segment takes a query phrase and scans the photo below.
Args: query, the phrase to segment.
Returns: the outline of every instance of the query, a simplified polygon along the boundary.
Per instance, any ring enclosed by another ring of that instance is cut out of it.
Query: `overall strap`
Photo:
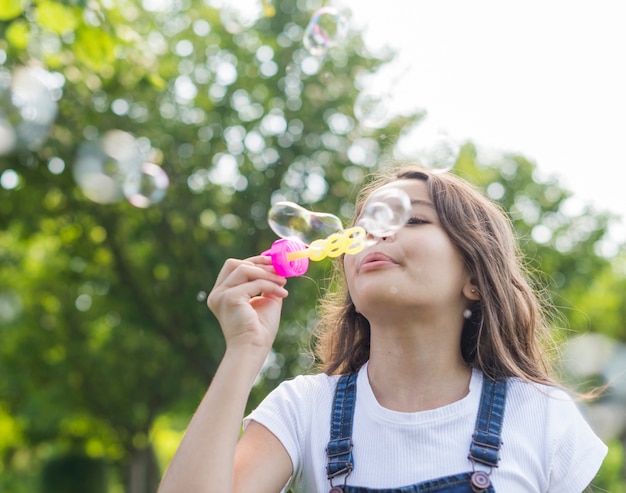
[[[356,400],[356,384],[358,373],[354,372],[340,377],[338,381],[333,402],[331,417],[330,434],[330,440],[326,449],[328,458],[327,467],[327,474],[329,479],[333,478],[339,475],[348,474],[352,471],[353,465],[352,446],[352,431],[353,417]]]
[[[498,467],[499,455],[499,451],[501,443],[501,433],[506,399],[507,383],[506,379],[491,380],[485,377],[483,382],[483,386],[479,410],[470,448],[469,460],[481,463],[491,467]]]

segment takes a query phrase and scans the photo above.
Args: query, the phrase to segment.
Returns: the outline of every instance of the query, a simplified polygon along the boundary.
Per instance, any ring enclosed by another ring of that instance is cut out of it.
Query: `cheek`
[[[356,266],[356,260],[355,255],[344,255],[343,260],[343,266],[346,276],[349,276],[354,270]]]
[[[442,234],[431,237],[429,242],[424,246],[424,253],[435,258],[439,258],[450,261],[452,258],[456,263],[456,259],[461,256],[455,246],[447,236]]]
[[[351,293],[353,289],[353,280],[356,274],[357,266],[358,265],[356,257],[353,255],[344,255],[343,266],[344,276],[347,287]]]

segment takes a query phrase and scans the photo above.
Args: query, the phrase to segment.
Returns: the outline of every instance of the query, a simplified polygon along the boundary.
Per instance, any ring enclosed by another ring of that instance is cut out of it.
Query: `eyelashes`
[[[409,225],[414,225],[429,224],[429,221],[426,220],[418,217],[410,217],[406,224]]]

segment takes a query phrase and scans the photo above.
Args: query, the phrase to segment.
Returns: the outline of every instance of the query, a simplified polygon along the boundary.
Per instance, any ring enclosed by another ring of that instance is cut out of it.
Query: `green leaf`
[[[110,35],[106,32],[100,29],[89,27],[82,27],[77,30],[76,40],[74,46],[74,52],[77,58],[88,67],[94,71],[98,72],[106,65],[113,63],[115,59],[114,52],[115,44]]]
[[[25,21],[20,19],[11,23],[6,32],[6,38],[9,43],[13,47],[18,50],[23,50],[27,47],[31,32],[29,24]]]
[[[23,13],[26,2],[25,0],[0,0],[0,20],[9,20],[15,18]]]
[[[167,82],[158,74],[150,73],[152,74],[148,74],[148,79],[153,86],[158,89],[161,90],[165,89],[167,85]]]
[[[39,2],[37,8],[37,18],[39,23],[44,27],[58,34],[62,34],[66,32],[75,30],[79,23],[79,19],[74,10],[74,9],[53,1]]]

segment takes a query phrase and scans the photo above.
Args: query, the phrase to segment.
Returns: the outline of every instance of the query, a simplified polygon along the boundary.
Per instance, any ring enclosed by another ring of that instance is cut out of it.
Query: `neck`
[[[471,369],[463,360],[460,348],[460,331],[445,330],[441,327],[430,327],[392,328],[388,326],[383,328],[372,327],[371,335],[370,358],[368,366],[368,375],[372,389],[379,403],[384,407],[397,411],[412,412],[437,408],[452,403],[466,396],[469,391]]]

